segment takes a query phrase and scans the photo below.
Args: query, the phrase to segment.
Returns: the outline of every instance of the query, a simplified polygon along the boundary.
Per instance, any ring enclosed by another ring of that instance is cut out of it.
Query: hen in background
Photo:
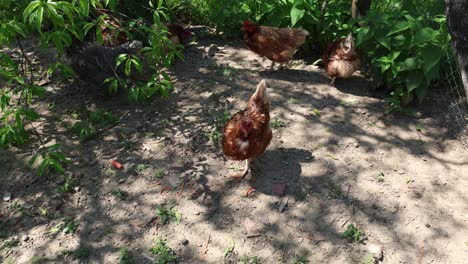
[[[124,65],[119,66],[116,71],[115,68],[116,58],[121,54],[127,53],[128,54],[135,54],[143,47],[143,43],[135,40],[135,41],[125,43],[115,47],[110,47],[98,45],[94,43],[86,42],[83,43],[76,41],[69,47],[66,50],[66,54],[70,61],[70,65],[81,80],[98,86],[103,84],[106,79],[110,77],[120,76],[124,76]]]
[[[269,112],[270,100],[265,81],[263,79],[258,85],[255,92],[251,97],[245,109],[235,114],[227,123],[224,127],[223,134],[223,153],[229,158],[235,160],[246,160],[245,170],[236,178],[242,179],[248,173],[250,166],[250,162],[255,158],[263,153],[269,144],[272,138],[272,131],[269,124],[270,118]]]
[[[193,36],[192,32],[186,29],[181,25],[176,23],[163,23],[163,25],[167,28],[169,33],[169,37],[173,43],[174,44],[182,44]]]
[[[340,39],[328,45],[323,54],[323,58],[322,58],[327,75],[331,78],[331,84],[334,84],[336,77],[347,78],[351,76],[355,71],[359,70],[360,64],[360,60],[357,53],[355,49],[355,45],[354,40],[351,33],[344,39]]]
[[[296,50],[305,43],[305,39],[310,34],[307,30],[291,28],[280,28],[264,26],[260,26],[248,20],[243,23],[242,29],[243,33],[243,39],[246,45],[253,51],[261,56],[266,57],[272,61],[271,69],[273,68],[275,63],[276,62],[280,63],[280,67],[291,60]]]

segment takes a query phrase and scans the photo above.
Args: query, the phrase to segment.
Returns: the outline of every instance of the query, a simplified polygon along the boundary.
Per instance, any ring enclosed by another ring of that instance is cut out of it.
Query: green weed
[[[286,125],[285,122],[284,122],[280,120],[276,119],[272,121],[271,120],[270,124],[273,129],[283,128],[287,126]]]
[[[155,258],[154,264],[167,264],[176,263],[177,261],[177,257],[173,250],[168,246],[167,245],[165,241],[161,239],[158,239],[155,246],[149,249],[150,252]]]
[[[359,243],[363,241],[364,239],[364,233],[360,230],[357,228],[356,228],[354,224],[350,224],[346,227],[348,228],[340,235],[342,238],[347,238],[354,242]]]
[[[168,222],[173,221],[177,223],[180,223],[181,218],[181,214],[179,212],[172,208],[166,208],[162,206],[158,206],[156,209],[156,216],[158,216],[162,223],[165,224],[170,223]]]

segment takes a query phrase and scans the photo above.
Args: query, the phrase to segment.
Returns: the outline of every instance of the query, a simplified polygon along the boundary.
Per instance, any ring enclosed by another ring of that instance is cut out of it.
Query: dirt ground
[[[184,49],[185,61],[177,61],[171,71],[175,81],[175,92],[169,99],[158,99],[146,105],[129,104],[125,96],[103,100],[83,84],[53,82],[47,86],[48,96],[36,103],[43,118],[34,124],[45,136],[46,145],[61,141],[64,151],[72,162],[66,170],[78,181],[73,193],[63,194],[56,190],[64,184],[63,177],[56,175],[38,177],[27,163],[39,143],[34,137],[31,144],[0,151],[0,194],[12,193],[11,201],[0,201],[0,233],[4,233],[0,262],[14,259],[18,264],[40,259],[39,263],[119,263],[119,249],[127,247],[136,263],[151,263],[154,259],[149,250],[160,237],[177,253],[179,263],[239,263],[244,256],[256,256],[264,263],[298,263],[301,258],[312,263],[372,263],[371,251],[384,253],[379,263],[465,263],[468,256],[468,153],[455,138],[442,92],[436,92],[415,117],[385,114],[385,101],[380,91],[374,91],[365,78],[357,75],[348,80],[338,80],[335,87],[330,85],[322,70],[303,61],[296,61],[293,68],[282,71],[268,71],[269,62],[246,50],[241,42],[227,43],[208,34],[198,34],[198,43]],[[277,128],[273,130],[273,139],[265,154],[253,162],[251,175],[238,184],[230,180],[230,175],[242,167],[242,163],[226,160],[220,146],[212,141],[217,121],[227,109],[231,114],[243,108],[261,79],[266,79],[272,102],[271,115]],[[121,118],[119,123],[83,143],[65,127],[72,111],[103,109]],[[174,221],[164,224],[155,215],[157,206],[171,207],[181,214],[180,224]],[[364,241],[358,244],[340,236],[351,223],[363,232]],[[51,231],[66,218],[72,219],[78,228],[70,234]],[[82,259],[67,253],[82,248],[89,249],[89,255]],[[125,169],[117,171],[109,164],[112,159],[120,161]],[[129,195],[123,200],[114,195],[117,189]],[[4,246],[11,239],[20,242],[15,246]],[[39,60],[46,51],[37,51]]]

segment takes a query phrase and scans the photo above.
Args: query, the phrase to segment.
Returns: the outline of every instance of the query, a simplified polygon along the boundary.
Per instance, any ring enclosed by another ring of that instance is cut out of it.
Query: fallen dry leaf
[[[112,159],[111,164],[115,169],[119,170],[123,169],[123,165],[120,163],[114,160],[113,161]]]

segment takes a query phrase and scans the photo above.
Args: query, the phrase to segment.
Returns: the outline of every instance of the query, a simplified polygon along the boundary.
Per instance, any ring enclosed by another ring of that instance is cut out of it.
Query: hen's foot
[[[248,174],[250,170],[250,161],[248,160],[246,160],[245,166],[243,171],[240,173],[232,176],[232,177],[237,182],[243,181],[242,180],[246,175],[248,175]]]

